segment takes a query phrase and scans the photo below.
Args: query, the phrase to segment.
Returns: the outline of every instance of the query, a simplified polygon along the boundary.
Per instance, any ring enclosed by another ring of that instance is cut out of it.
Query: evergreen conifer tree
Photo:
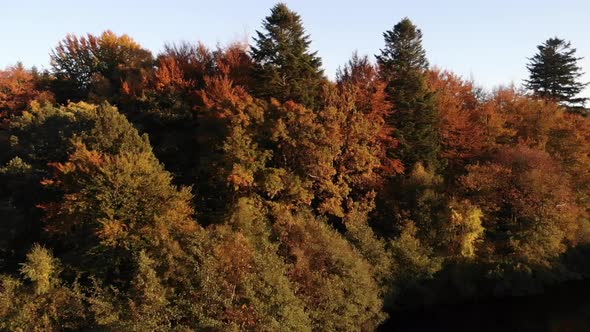
[[[581,92],[588,83],[583,83],[578,80],[583,74],[576,61],[583,59],[575,56],[576,49],[571,47],[571,43],[556,37],[547,40],[541,45],[537,46],[539,52],[531,58],[527,68],[530,73],[529,79],[525,81],[525,87],[533,92],[537,96],[554,100],[562,104],[572,111],[579,111],[584,105],[586,98],[576,96]]]
[[[392,30],[384,32],[385,48],[381,50],[381,54],[376,56],[384,80],[387,84],[387,94],[394,107],[394,112],[388,119],[389,124],[396,129],[396,138],[400,141],[400,145],[396,152],[407,169],[412,169],[417,162],[424,164],[431,168],[436,169],[440,168],[438,157],[440,149],[440,141],[438,129],[438,118],[434,103],[434,94],[428,90],[426,74],[428,63],[422,44],[422,33],[408,18],[403,18]]]
[[[256,45],[252,47],[251,55],[256,63],[255,78],[253,89],[256,96],[262,98],[268,98],[273,97],[282,102],[292,100],[311,108],[318,103],[322,83],[324,79],[321,67],[321,60],[316,53],[309,51],[310,40],[303,27],[300,16],[291,10],[283,3],[279,3],[271,9],[271,15],[265,18],[263,22],[264,32],[257,31]]]

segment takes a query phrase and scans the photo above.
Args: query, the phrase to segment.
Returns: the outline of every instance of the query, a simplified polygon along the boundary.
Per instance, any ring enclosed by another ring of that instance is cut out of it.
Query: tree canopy
[[[275,5],[251,45],[238,43],[210,48],[199,42],[168,44],[155,56],[128,36],[107,31],[99,35],[68,36],[51,52],[51,70],[43,72],[18,64],[0,71],[0,331],[377,331],[386,320],[397,321],[400,312],[431,305],[474,301],[501,295],[523,295],[555,283],[590,277],[587,255],[590,241],[590,118],[569,111],[584,85],[578,81],[580,72],[571,44],[551,38],[533,59],[530,94],[511,86],[485,91],[455,73],[430,68],[422,42],[422,31],[406,17],[384,34],[385,45],[375,59],[354,52],[332,80],[325,77],[299,15],[283,4]],[[556,71],[558,81],[546,81]]]

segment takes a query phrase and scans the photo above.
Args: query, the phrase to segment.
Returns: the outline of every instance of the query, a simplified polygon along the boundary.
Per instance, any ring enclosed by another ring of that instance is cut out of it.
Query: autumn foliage
[[[66,36],[51,53],[51,69],[41,73],[19,64],[0,73],[0,330],[227,331],[367,331],[377,329],[393,311],[418,305],[525,292],[534,285],[587,277],[583,264],[570,264],[566,257],[578,254],[590,241],[590,121],[550,100],[529,96],[510,86],[487,92],[452,72],[430,68],[421,44],[422,33],[407,17],[385,34],[385,47],[375,61],[355,53],[331,81],[325,77],[298,15],[282,3],[274,7],[252,46],[238,43],[212,49],[200,43],[169,44],[156,56],[128,36],[106,31],[100,35]]]

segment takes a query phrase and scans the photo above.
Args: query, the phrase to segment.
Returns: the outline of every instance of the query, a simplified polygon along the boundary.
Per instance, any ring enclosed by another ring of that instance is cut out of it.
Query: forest
[[[240,42],[212,48],[197,42],[168,43],[158,55],[142,47],[128,35],[106,31],[98,35],[67,35],[51,51],[49,69],[39,70],[19,63],[0,71],[0,331],[373,331],[405,309],[537,293],[550,286],[590,278],[590,123],[581,93],[585,85],[573,46],[554,36],[530,52],[529,78],[522,87],[513,85],[488,91],[454,73],[430,66],[422,42],[422,31],[406,17],[386,32],[378,55],[353,54],[330,80],[322,69],[322,59],[310,47],[311,39],[297,13],[280,3],[270,9],[250,45]]]

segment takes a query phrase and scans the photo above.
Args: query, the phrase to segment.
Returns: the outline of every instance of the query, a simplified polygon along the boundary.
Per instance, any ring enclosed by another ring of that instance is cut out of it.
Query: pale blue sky
[[[527,59],[535,53],[537,45],[553,35],[570,40],[578,50],[578,55],[587,57],[580,63],[585,71],[590,73],[590,0],[489,0],[485,1],[465,0],[360,0],[352,1],[286,0],[289,7],[301,14],[305,26],[313,41],[312,48],[318,51],[328,75],[332,78],[337,68],[345,63],[355,49],[364,54],[375,55],[383,45],[382,32],[389,29],[405,15],[421,28],[424,34],[424,44],[431,64],[451,70],[488,88],[513,82],[518,84],[528,75],[525,66]],[[165,42],[200,40],[210,46],[251,37],[276,1],[272,0],[242,1],[215,0],[211,1],[170,0],[166,1],[79,0],[28,1],[0,0],[2,4],[0,11],[0,68],[21,61],[27,66],[47,67],[50,51],[67,33],[84,34],[89,32],[97,34],[106,29],[128,34],[145,47],[157,53]],[[583,93],[590,97],[590,88]],[[588,73],[583,79],[590,81]]]

